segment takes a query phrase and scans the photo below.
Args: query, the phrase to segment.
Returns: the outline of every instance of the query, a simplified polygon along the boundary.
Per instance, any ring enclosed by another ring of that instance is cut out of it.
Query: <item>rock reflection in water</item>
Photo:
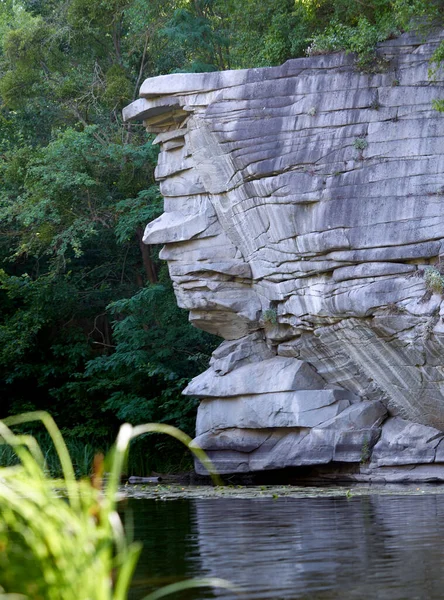
[[[176,550],[184,556],[172,560],[171,547],[157,569],[172,577],[204,576],[221,577],[229,580],[246,590],[241,598],[271,600],[308,598],[313,599],[338,599],[437,600],[443,598],[444,580],[444,495],[425,495],[421,496],[369,496],[354,498],[330,497],[266,500],[237,499],[191,500],[189,517],[192,523],[183,523],[185,543],[180,543]],[[199,591],[187,598],[238,598],[234,594],[221,590]],[[145,554],[144,564],[157,563],[161,558],[151,538],[151,557]],[[155,504],[166,509],[172,514],[175,502]],[[174,572],[173,563],[180,566],[180,572]]]

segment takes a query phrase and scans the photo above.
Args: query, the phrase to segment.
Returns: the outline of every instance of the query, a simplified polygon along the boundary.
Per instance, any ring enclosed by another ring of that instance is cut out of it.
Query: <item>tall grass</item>
[[[95,454],[97,453],[97,448],[89,443],[85,443],[83,440],[67,438],[65,441],[72,463],[76,478],[85,477],[91,475],[91,471]],[[33,435],[41,450],[45,460],[46,469],[53,478],[59,478],[63,477],[63,471],[55,448],[49,435],[45,433],[39,432]],[[20,462],[18,457],[12,446],[5,444],[0,445],[0,467],[4,467],[16,465]]]
[[[127,423],[121,427],[115,446],[105,461],[96,457],[92,478],[76,480],[74,466],[63,438],[52,418],[47,413],[37,412],[13,417],[0,421],[0,441],[16,454],[19,463],[0,468],[0,598],[43,600],[125,600],[141,548],[140,544],[127,539],[116,509],[116,495],[131,440],[150,431],[168,433],[188,446],[192,439],[169,425],[151,424],[133,427]],[[53,443],[64,476],[57,480],[51,479],[44,455],[36,439],[32,436],[15,434],[10,427],[34,421],[42,421]],[[231,587],[227,582],[215,579],[201,579],[165,587],[147,596],[145,600],[156,600],[188,587],[214,586]],[[193,447],[194,453],[215,478],[214,469],[202,450]],[[103,477],[106,469],[108,474],[105,482]]]
[[[169,439],[164,443],[157,442],[149,444],[143,437],[131,442],[131,449],[126,467],[126,475],[148,476],[153,470],[163,473],[175,473],[192,470],[193,464],[191,454],[185,451],[181,452],[179,444]],[[89,442],[74,437],[64,436],[65,442],[69,452],[74,469],[77,478],[90,476],[94,457],[98,452],[106,454],[112,445],[112,439],[93,439]],[[63,477],[63,472],[54,446],[49,435],[45,432],[40,431],[34,432],[29,432],[37,441],[45,458],[47,467],[52,477],[57,478]],[[0,467],[11,466],[18,463],[18,459],[13,449],[7,445],[0,445]],[[155,438],[161,438],[158,434]]]

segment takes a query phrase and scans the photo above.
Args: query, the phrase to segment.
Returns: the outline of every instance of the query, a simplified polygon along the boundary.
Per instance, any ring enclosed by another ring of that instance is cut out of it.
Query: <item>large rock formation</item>
[[[143,119],[148,131],[156,133],[160,151],[156,174],[165,203],[165,213],[146,227],[145,243],[165,245],[160,257],[167,259],[179,306],[189,310],[192,324],[226,339],[213,355],[209,369],[193,380],[184,393],[202,398],[197,421],[197,442],[206,450],[221,472],[227,473],[326,463],[356,463],[367,475],[395,465],[420,465],[444,462],[444,304],[442,295],[441,256],[444,252],[444,117],[432,108],[432,101],[444,96],[442,77],[428,78],[429,60],[442,35],[424,41],[408,34],[379,46],[381,71],[373,74],[357,72],[352,55],[337,54],[292,60],[280,67],[200,74],[176,74],[147,79],[140,89],[141,98],[125,109],[125,119]]]

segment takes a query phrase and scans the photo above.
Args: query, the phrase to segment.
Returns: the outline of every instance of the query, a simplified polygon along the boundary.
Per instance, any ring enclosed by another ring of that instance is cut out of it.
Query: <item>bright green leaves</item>
[[[392,35],[399,34],[394,16],[388,13],[384,13],[375,25],[369,21],[366,17],[360,17],[354,25],[348,25],[335,21],[326,29],[324,33],[320,34],[314,38],[308,50],[310,55],[341,50],[345,50],[349,52],[355,52],[358,56],[358,67],[363,69],[371,68],[372,64],[375,59],[375,51],[377,43],[386,39]]]
[[[425,0],[376,0],[367,3],[353,2],[349,0],[325,0],[320,6],[320,11],[324,18],[318,22],[322,27],[315,34],[308,50],[309,54],[323,53],[340,50],[357,53],[358,57],[358,67],[365,70],[374,67],[375,51],[377,43],[408,30],[419,30],[424,33],[435,20],[442,21],[444,15],[442,3]]]
[[[119,65],[115,64],[108,69],[105,76],[105,88],[103,94],[103,102],[111,109],[121,109],[132,100],[132,94],[133,92],[131,83],[128,78],[125,69]]]
[[[201,72],[218,70],[228,68],[228,39],[223,27],[221,14],[218,10],[218,2],[214,0],[197,0],[193,2],[185,3],[174,11],[173,15],[161,33],[184,53],[184,63],[179,70],[191,72]]]
[[[143,226],[162,214],[162,199],[160,195],[158,187],[153,185],[147,189],[140,192],[136,198],[131,198],[120,201],[116,204],[116,208],[118,219],[115,228],[115,233],[118,241],[121,243],[128,241],[134,236],[134,231],[139,227]]]
[[[81,132],[68,128],[45,147],[35,151],[23,147],[19,152],[11,151],[3,165],[3,180],[6,186],[0,195],[1,203],[0,214],[2,221],[15,224],[18,242],[15,249],[15,256],[27,255],[69,258],[70,253],[77,257],[81,256],[83,246],[104,229],[111,229],[118,225],[121,214],[125,216],[125,222],[121,225],[118,235],[123,240],[121,231],[125,231],[125,240],[130,237],[129,227],[138,225],[157,210],[150,207],[149,202],[155,197],[158,206],[158,197],[153,189],[149,194],[143,191],[151,187],[153,162],[156,153],[149,144],[138,146],[121,145],[110,142],[105,145],[99,141],[101,131],[96,127],[90,127]],[[132,207],[132,195],[142,194]],[[125,206],[130,206],[131,219],[129,223]]]

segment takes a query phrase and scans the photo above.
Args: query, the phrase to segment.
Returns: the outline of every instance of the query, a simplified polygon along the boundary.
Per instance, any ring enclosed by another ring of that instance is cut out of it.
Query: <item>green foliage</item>
[[[433,108],[439,112],[444,112],[444,100],[442,99],[436,99],[432,101],[432,104]]]
[[[11,314],[2,315],[5,321],[0,326],[0,360],[2,364],[13,364],[19,361],[33,343],[34,338],[48,322],[61,316],[60,311],[63,306],[63,314],[69,311],[69,303],[72,299],[69,288],[62,289],[56,284],[53,276],[49,275],[33,281],[26,273],[20,277],[8,276],[4,271],[0,271],[0,278],[1,288],[7,297],[6,310],[9,304]],[[11,372],[9,377],[13,378],[15,373]]]
[[[258,66],[277,65],[294,56],[301,56],[308,44],[308,40],[313,32],[314,23],[310,18],[308,7],[305,3],[295,2],[291,0],[284,0],[277,3],[273,0],[264,0],[260,3],[250,0],[239,2],[235,0],[225,0],[225,2],[219,1],[217,4],[223,15],[225,28],[229,33],[231,66],[237,68],[248,68],[252,66]]]
[[[397,27],[395,15],[388,13],[384,13],[376,23],[372,23],[364,16],[360,16],[356,23],[352,25],[348,25],[337,21],[333,21],[324,32],[314,37],[312,42],[307,51],[308,55],[321,54],[327,52],[342,50],[356,53],[358,56],[357,66],[361,69],[367,69],[372,67],[376,58],[375,53],[376,44],[390,37],[401,33]]]
[[[366,437],[362,444],[361,451],[360,464],[365,464],[369,462],[371,455],[371,450],[370,446],[369,441]]]
[[[136,198],[128,198],[120,201],[115,205],[117,217],[117,221],[114,229],[118,242],[123,244],[128,241],[133,237],[134,233],[141,224],[148,223],[158,216],[162,213],[162,199],[157,186],[151,185],[150,187],[139,192]]]
[[[366,139],[364,138],[356,138],[353,143],[353,147],[357,150],[361,151],[365,150],[368,146],[368,143]]]
[[[0,588],[0,593],[15,594],[22,598],[53,600],[123,600],[127,598],[132,576],[141,550],[140,542],[130,542],[124,532],[116,507],[116,494],[124,465],[127,460],[131,439],[154,432],[167,433],[189,447],[192,439],[173,427],[156,424],[143,425],[133,428],[128,423],[121,427],[113,450],[104,463],[103,456],[95,458],[92,478],[76,481],[74,469],[68,450],[61,434],[51,417],[45,413],[29,413],[0,422],[0,444],[7,444],[17,455],[18,463],[10,467],[0,467]],[[35,438],[29,435],[15,434],[8,426],[39,421],[43,422],[52,441],[62,468],[62,478],[55,482],[48,477],[45,459]],[[181,582],[159,590],[147,596],[145,600],[154,600],[184,589],[195,587],[221,586],[232,590],[231,584],[221,580],[207,579]],[[213,476],[216,484],[220,482],[204,452],[198,448],[190,448]],[[103,479],[105,468],[108,472],[107,480]]]
[[[171,18],[161,32],[170,41],[181,49],[185,61],[180,70],[191,72],[203,72],[227,68],[227,54],[228,42],[222,29],[215,27],[213,17],[217,18],[214,9],[217,2],[213,0],[195,0],[194,2],[186,3],[175,10]]]
[[[109,142],[105,144],[100,141],[97,127],[91,126],[81,131],[67,129],[32,157],[24,167],[25,185],[19,198],[15,197],[13,190],[4,198],[2,216],[4,221],[16,221],[20,230],[20,240],[15,254],[40,256],[45,253],[64,264],[68,255],[78,258],[82,255],[84,245],[99,234],[100,230],[112,228],[117,219],[115,202],[125,198],[128,192],[138,193],[151,182],[142,169],[155,156],[149,144],[136,147]],[[6,165],[6,177],[12,176]]]
[[[265,310],[263,314],[263,319],[265,323],[268,323],[274,325],[277,323],[277,313],[275,309],[274,308],[270,308],[266,310]]]
[[[405,30],[412,29],[418,29],[425,32],[432,25],[438,25],[442,23],[443,12],[444,8],[442,0],[393,0],[392,4],[393,8],[393,12],[397,15],[397,20],[401,28]]]
[[[110,108],[122,108],[131,101],[132,89],[131,83],[127,76],[124,68],[120,65],[114,63],[108,70],[105,75],[105,89],[103,93],[103,100],[106,106]]]
[[[212,336],[188,326],[186,315],[178,309],[171,293],[170,285],[167,281],[163,284],[147,286],[130,298],[114,302],[108,308],[117,318],[113,327],[115,346],[113,354],[100,356],[88,363],[85,374],[88,379],[89,392],[100,392],[106,397],[104,408],[113,412],[119,420],[128,420],[134,423],[141,423],[147,418],[163,422],[173,422],[191,434],[194,428],[196,401],[181,398],[181,392],[191,378],[206,367],[214,344]]]
[[[122,26],[124,5],[108,3],[100,8],[88,5],[88,16],[80,2],[71,2],[64,5],[43,1],[32,3],[32,10],[2,8],[0,24],[2,31],[0,63],[2,85],[12,81],[17,87],[0,90],[4,104],[0,108],[0,259],[3,271],[0,283],[0,391],[3,414],[28,409],[51,409],[67,432],[75,439],[93,439],[96,446],[106,446],[119,423],[114,414],[104,408],[104,397],[89,391],[84,376],[86,362],[113,351],[112,328],[105,308],[111,301],[132,295],[145,285],[148,275],[139,246],[139,230],[159,212],[159,195],[152,182],[157,153],[140,126],[124,126],[116,110],[132,98],[136,82],[122,62],[125,32]],[[150,275],[155,275],[156,267],[153,263]]]
[[[443,294],[444,290],[444,278],[439,269],[435,267],[427,267],[424,272],[424,279],[427,290],[434,293]]]
[[[346,0],[327,0],[317,4],[314,13],[320,26],[316,32],[307,51],[310,55],[341,50],[357,53],[357,67],[363,70],[377,70],[381,68],[376,59],[375,49],[377,43],[408,30],[419,30],[426,33],[428,27],[443,20],[444,8],[440,1],[418,0],[374,0],[365,4]]]
[[[106,453],[111,445],[111,440],[106,446],[96,447],[84,440],[77,438],[68,437],[65,440],[71,459],[76,478],[87,477],[92,475],[92,471],[94,458],[97,453]],[[63,478],[63,471],[57,453],[49,435],[41,432],[37,432],[34,437],[40,448],[45,461],[45,467],[49,475],[53,478]],[[0,467],[9,467],[18,464],[19,460],[12,447],[4,444],[0,446]]]
[[[438,47],[434,53],[430,62],[429,75],[429,79],[435,80],[440,69],[442,69],[442,64],[444,60],[444,42],[441,42]],[[439,112],[444,112],[444,99],[436,99],[432,101],[433,108]]]
[[[0,525],[0,543],[2,550],[0,557],[0,584],[5,593],[15,593],[34,598],[44,598],[50,600],[77,598],[118,599],[126,598],[130,581],[140,550],[140,544],[128,544],[121,528],[114,525],[118,519],[113,495],[117,481],[110,481],[104,495],[100,493],[101,470],[96,473],[96,486],[86,480],[75,482],[73,468],[65,445],[52,420],[46,415],[41,415],[55,444],[65,474],[59,486],[66,489],[67,500],[54,494],[53,484],[45,473],[45,462],[38,445],[28,436],[15,435],[4,423],[0,423],[0,430],[3,443],[8,443],[15,451],[20,461],[18,465],[7,468],[1,468],[0,507],[2,518]],[[112,569],[116,570],[114,584],[110,576]],[[23,415],[24,420],[34,415]]]

